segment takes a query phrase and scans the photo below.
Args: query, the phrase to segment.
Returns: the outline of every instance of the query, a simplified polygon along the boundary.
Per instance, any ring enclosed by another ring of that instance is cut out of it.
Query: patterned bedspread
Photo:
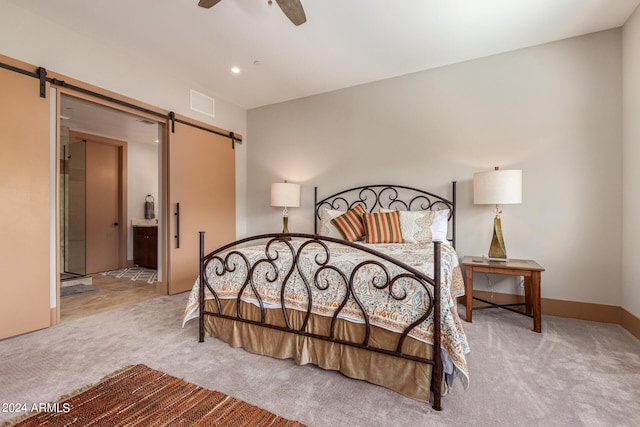
[[[359,267],[353,283],[354,291],[368,315],[371,324],[392,331],[401,332],[410,324],[424,314],[428,299],[423,287],[414,281],[400,281],[394,286],[393,295],[400,296],[406,293],[406,297],[400,300],[392,297],[388,291],[382,292],[374,286],[382,277],[382,269],[374,264],[366,264]],[[325,251],[318,244],[310,244],[299,255],[300,274],[296,268],[286,284],[285,307],[307,311],[308,297],[304,279],[310,284],[313,302],[311,313],[331,317],[346,296],[347,288],[343,278],[332,269],[324,269],[317,279],[320,286],[314,286],[314,275],[319,268],[318,260],[322,261]],[[468,343],[459,317],[455,309],[454,298],[464,294],[464,285],[456,252],[449,244],[442,244],[441,278],[443,283],[441,291],[442,324],[441,333],[443,350],[456,368],[465,389],[468,385],[468,370],[465,356],[469,351]],[[262,262],[257,265],[253,274],[256,293],[248,285],[242,293],[242,301],[259,305],[258,294],[265,308],[279,308],[283,278],[291,267],[292,257],[289,249],[282,243],[275,243],[269,252],[272,257],[277,254],[277,258],[273,261],[280,273],[276,275],[274,268],[270,263]],[[408,264],[428,276],[432,278],[434,262],[433,244],[429,243],[411,244],[387,244],[363,245]],[[207,279],[221,299],[235,299],[247,275],[246,265],[239,256],[233,255],[228,259],[236,265],[235,270],[220,277],[214,272],[221,264],[215,261],[209,263],[206,271]],[[357,249],[328,242],[331,264],[347,274],[351,274],[358,264],[373,256]],[[364,323],[362,309],[350,295],[346,305],[338,316],[354,322]],[[433,323],[430,316],[408,335],[429,344],[433,344]],[[183,326],[189,320],[198,316],[199,284],[197,280],[189,297],[183,320]],[[251,265],[265,258],[265,244],[240,249]],[[379,260],[388,270],[392,277],[400,272],[398,267],[383,260]],[[297,252],[302,242],[295,240],[291,242]],[[206,289],[206,299],[213,299],[213,295]]]

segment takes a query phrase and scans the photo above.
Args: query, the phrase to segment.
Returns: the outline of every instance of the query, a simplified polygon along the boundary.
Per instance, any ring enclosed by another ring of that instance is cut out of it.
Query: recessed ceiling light
[[[156,138],[155,143],[159,143],[159,140],[157,139]]]
[[[240,68],[235,66],[231,68],[232,73],[237,74],[241,73],[240,72]]]

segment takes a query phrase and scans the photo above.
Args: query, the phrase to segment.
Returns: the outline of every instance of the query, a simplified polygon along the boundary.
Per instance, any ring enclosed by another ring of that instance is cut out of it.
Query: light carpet
[[[502,310],[477,310],[472,324],[464,323],[471,347],[469,356],[470,388],[465,392],[458,381],[443,401],[443,411],[435,412],[429,405],[409,399],[387,389],[312,366],[299,366],[288,360],[280,360],[252,354],[209,337],[204,343],[197,343],[197,321],[190,321],[183,330],[180,325],[188,294],[160,297],[131,306],[63,323],[53,327],[0,342],[0,401],[18,403],[53,402],[61,395],[98,380],[125,365],[143,364],[211,390],[216,390],[309,426],[387,426],[391,425],[422,426],[638,426],[637,416],[640,412],[640,342],[620,326],[547,316],[542,317],[542,334],[531,332],[531,319]],[[0,412],[0,423],[19,414]]]

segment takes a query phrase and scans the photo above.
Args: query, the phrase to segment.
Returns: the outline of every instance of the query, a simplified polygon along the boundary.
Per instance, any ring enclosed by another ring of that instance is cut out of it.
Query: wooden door
[[[120,217],[120,199],[119,192],[120,186],[119,147],[113,145],[87,140],[86,147],[86,209],[87,245],[86,270],[88,274],[120,269],[121,228],[126,226]]]
[[[2,268],[2,280],[0,284],[0,339],[47,327],[51,325],[50,294],[50,162],[49,98],[41,98],[37,79],[0,68],[0,201],[0,240],[0,257]]]
[[[175,133],[169,133],[168,161],[169,191],[169,221],[168,256],[168,292],[172,294],[190,290],[194,284],[199,272],[199,231],[206,231],[206,250],[211,251],[217,247],[235,240],[235,156],[230,139],[180,123],[175,123]]]

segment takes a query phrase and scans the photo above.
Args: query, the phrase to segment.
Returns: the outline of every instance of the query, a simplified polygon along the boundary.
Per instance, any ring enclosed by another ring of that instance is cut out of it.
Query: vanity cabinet
[[[157,238],[158,226],[133,226],[133,258],[134,264],[143,267],[157,269]]]

